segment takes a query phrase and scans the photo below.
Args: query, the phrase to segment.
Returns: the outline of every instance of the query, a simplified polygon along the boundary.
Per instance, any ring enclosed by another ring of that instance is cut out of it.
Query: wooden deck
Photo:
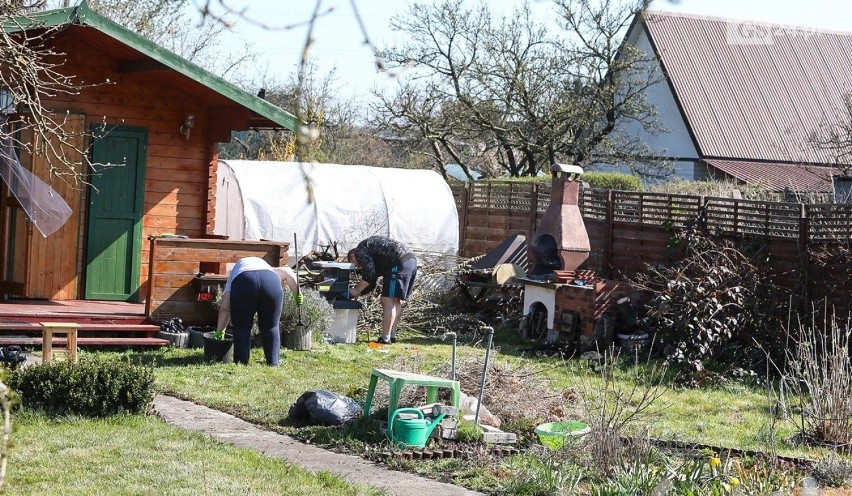
[[[146,317],[144,304],[138,303],[79,300],[42,300],[8,299],[0,301],[0,346],[15,344],[28,347],[41,346],[41,327],[38,322],[65,322],[76,323],[81,326],[78,332],[78,346],[141,347],[159,347],[167,345],[169,341],[156,337],[160,326]],[[59,345],[64,343],[63,338],[54,338],[53,343]]]

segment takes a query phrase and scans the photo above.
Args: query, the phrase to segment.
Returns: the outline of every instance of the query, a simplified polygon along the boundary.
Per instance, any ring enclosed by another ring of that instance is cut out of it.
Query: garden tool
[[[433,430],[444,417],[446,413],[442,412],[431,422],[426,419],[422,411],[416,408],[402,408],[394,411],[392,414],[388,424],[387,433],[392,442],[398,445],[415,448],[424,448],[427,441]],[[413,419],[405,418],[397,418],[398,415],[404,413],[414,413],[418,417]]]
[[[294,252],[297,260],[296,265],[296,287],[298,319],[297,323],[300,328],[304,325],[302,318],[301,299],[300,283],[299,279],[298,270],[298,263],[299,257],[297,237],[296,233],[294,233]]]
[[[487,326],[482,328],[486,333],[487,337],[486,352],[482,377],[476,409],[474,421],[478,426],[479,423],[480,409],[482,402],[486,381],[489,362],[490,354],[494,331],[492,327]]]

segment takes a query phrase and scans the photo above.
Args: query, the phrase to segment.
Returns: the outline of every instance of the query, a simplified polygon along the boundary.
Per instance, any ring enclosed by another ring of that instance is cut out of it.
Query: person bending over
[[[288,267],[272,267],[263,259],[256,257],[246,257],[241,259],[234,265],[225,284],[218,313],[217,328],[224,330],[230,321],[233,328],[234,352],[234,363],[248,364],[251,345],[251,331],[256,314],[267,366],[277,366],[279,362],[280,346],[279,322],[282,310],[283,298],[283,285],[288,285],[300,305],[297,293],[297,279],[294,271]]]
[[[361,281],[349,291],[349,297],[355,298],[373,289],[379,276],[383,278],[381,302],[383,312],[382,325],[382,335],[376,342],[387,344],[396,341],[397,328],[402,310],[401,301],[409,299],[417,272],[417,261],[415,256],[404,244],[382,236],[372,236],[362,241],[353,249],[348,252],[347,260],[361,270]]]

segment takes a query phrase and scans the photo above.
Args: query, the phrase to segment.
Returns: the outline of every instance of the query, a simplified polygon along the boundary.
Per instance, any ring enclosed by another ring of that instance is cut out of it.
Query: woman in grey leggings
[[[279,322],[283,303],[283,284],[287,284],[295,294],[296,288],[295,273],[288,267],[272,267],[263,259],[256,257],[247,257],[238,261],[233,268],[226,282],[218,314],[217,329],[225,329],[230,321],[233,328],[234,350],[234,363],[248,364],[251,344],[251,331],[256,314],[267,365],[277,366],[279,362],[280,346]]]

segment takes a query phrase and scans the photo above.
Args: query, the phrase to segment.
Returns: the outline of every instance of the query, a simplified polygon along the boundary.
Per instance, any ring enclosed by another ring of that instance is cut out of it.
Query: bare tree
[[[44,1],[0,2],[0,22],[5,27],[0,32],[0,84],[15,105],[15,109],[3,109],[6,116],[0,129],[0,139],[25,154],[44,156],[50,168],[51,176],[75,185],[82,184],[81,172],[78,167],[79,156],[88,157],[76,136],[65,129],[67,114],[53,113],[41,103],[58,95],[77,95],[84,86],[60,70],[65,55],[52,49],[49,40],[61,28],[50,28],[33,31],[28,30],[33,21],[30,15],[46,6]],[[2,155],[10,155],[7,149]]]
[[[189,0],[141,0],[130,2],[123,0],[88,0],[89,6],[100,14],[136,33],[192,62],[197,64],[242,86],[251,84],[252,76],[248,72],[258,61],[258,55],[249,44],[243,44],[238,52],[229,52],[222,50],[221,41],[224,34],[229,30],[228,26],[209,17],[202,17],[200,21],[193,16]]]
[[[447,156],[465,166],[472,156],[495,158],[509,175],[535,175],[546,166],[561,161],[584,164],[618,163],[646,176],[661,176],[670,172],[649,157],[656,156],[645,144],[618,130],[618,122],[637,121],[647,132],[660,132],[654,107],[645,100],[645,90],[660,79],[654,72],[654,58],[620,42],[633,17],[647,5],[643,0],[622,1],[556,0],[554,4],[561,20],[561,33],[552,33],[534,19],[527,4],[520,8],[511,17],[494,20],[486,3],[469,9],[463,0],[446,0],[439,4],[414,3],[405,15],[393,19],[392,28],[406,34],[405,41],[381,53],[390,68],[412,67],[395,96],[382,96],[375,109],[387,130],[416,135],[431,150],[435,161],[445,161]]]
[[[818,149],[829,151],[834,161],[834,166],[842,176],[849,177],[852,173],[852,93],[844,96],[844,107],[841,116],[833,121],[825,124],[810,134],[810,143]]]

